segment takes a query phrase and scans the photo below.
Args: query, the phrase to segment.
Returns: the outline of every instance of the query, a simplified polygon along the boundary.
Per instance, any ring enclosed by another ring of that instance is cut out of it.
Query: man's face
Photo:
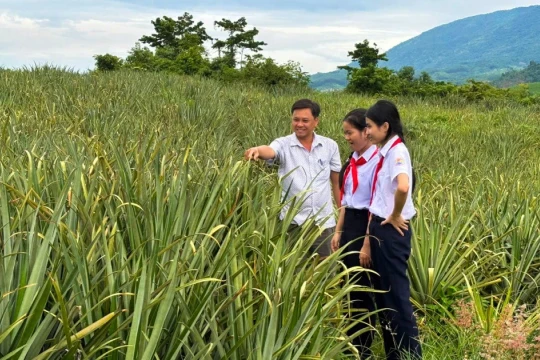
[[[318,124],[319,119],[314,117],[311,112],[311,109],[308,108],[304,109],[298,109],[293,111],[292,118],[292,128],[298,139],[305,139],[311,137],[314,131]]]

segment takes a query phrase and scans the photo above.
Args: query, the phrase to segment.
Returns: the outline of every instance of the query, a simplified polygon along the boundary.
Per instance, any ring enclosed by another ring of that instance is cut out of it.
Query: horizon
[[[281,64],[290,60],[300,63],[303,70],[311,75],[336,70],[337,66],[351,63],[346,53],[354,48],[354,44],[367,39],[378,46],[384,52],[431,29],[462,19],[504,10],[540,5],[540,1],[454,1],[468,6],[459,6],[448,4],[432,4],[426,0],[420,0],[409,3],[403,0],[382,1],[377,4],[356,4],[351,0],[317,2],[309,7],[306,0],[277,0],[271,4],[258,4],[254,7],[248,0],[214,1],[213,8],[204,7],[210,0],[187,0],[187,6],[179,10],[170,0],[154,0],[150,6],[141,1],[82,0],[72,7],[66,0],[51,0],[46,8],[35,7],[37,0],[0,0],[0,67],[19,68],[47,64],[83,72],[94,68],[94,55],[108,53],[124,58],[140,37],[153,32],[151,21],[158,17],[167,16],[175,18],[186,12],[191,13],[196,21],[202,21],[211,37],[224,37],[224,34],[214,29],[213,22],[222,18],[235,19],[244,16],[248,23],[248,28],[257,27],[260,32],[257,38],[267,43],[262,52],[264,56],[273,58]],[[214,51],[209,51],[209,57],[215,57]]]

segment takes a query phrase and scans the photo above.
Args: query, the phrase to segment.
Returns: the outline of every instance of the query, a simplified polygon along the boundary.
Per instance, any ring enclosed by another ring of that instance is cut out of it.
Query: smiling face
[[[292,128],[298,139],[302,140],[305,139],[309,139],[312,135],[318,124],[319,119],[314,117],[311,111],[308,107],[304,109],[298,109],[293,111],[292,118]]]
[[[382,145],[387,139],[389,128],[388,121],[379,126],[374,121],[367,117],[366,116],[367,131],[367,135],[371,142],[377,145]]]
[[[355,151],[360,154],[367,148],[372,145],[368,138],[366,129],[360,130],[352,125],[347,121],[343,121],[343,129],[345,140],[350,144],[351,150]]]

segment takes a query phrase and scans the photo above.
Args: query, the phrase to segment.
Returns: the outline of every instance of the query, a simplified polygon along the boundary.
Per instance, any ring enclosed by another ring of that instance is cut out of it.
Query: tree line
[[[504,87],[509,87],[514,86],[525,83],[531,83],[540,82],[540,63],[533,61],[531,61],[528,66],[520,70],[512,70],[507,72],[502,75],[500,79],[494,82],[497,86]]]
[[[426,71],[422,72],[417,76],[414,67],[406,66],[396,71],[379,65],[383,62],[388,60],[385,53],[381,53],[376,44],[371,45],[367,39],[362,42],[355,44],[355,49],[348,52],[348,56],[352,59],[353,63],[357,63],[359,67],[349,66],[341,66],[337,68],[346,70],[348,82],[346,92],[360,93],[425,97],[441,97],[455,95],[470,101],[477,101],[491,99],[512,100],[526,105],[540,103],[540,96],[531,94],[526,84],[522,84],[514,88],[499,88],[490,83],[469,79],[465,84],[458,84],[442,81],[435,81]],[[533,61],[531,66],[536,65]]]
[[[264,56],[260,53],[267,44],[257,39],[260,31],[256,28],[248,28],[247,18],[243,17],[236,20],[224,19],[214,22],[214,26],[226,35],[222,38],[214,38],[209,35],[203,22],[194,20],[193,15],[186,13],[176,19],[164,16],[151,21],[155,32],[150,35],[143,35],[130,51],[125,59],[109,54],[95,55],[96,69],[100,71],[110,71],[124,69],[151,71],[164,71],[184,75],[195,75],[214,78],[225,81],[247,81],[269,86],[284,85],[308,86],[309,76],[301,70],[300,64],[290,61],[284,64],[278,64],[274,59]],[[204,45],[211,43],[211,49],[217,52],[217,56],[212,59],[209,55],[209,49]]]
[[[245,16],[236,20],[224,19],[214,22],[214,26],[225,34],[222,38],[213,38],[208,34],[203,22],[194,20],[193,15],[186,12],[176,19],[165,16],[151,21],[155,32],[150,35],[143,35],[130,51],[125,59],[109,54],[95,55],[96,69],[100,71],[108,71],[124,69],[152,71],[165,71],[185,75],[197,75],[225,81],[241,81],[254,83],[265,86],[288,86],[309,87],[309,74],[303,72],[299,63],[292,61],[280,65],[273,59],[261,54],[266,43],[257,39],[260,31],[255,27],[249,28]],[[396,71],[379,65],[388,60],[386,54],[380,52],[376,43],[371,44],[367,39],[355,45],[348,55],[357,66],[341,66],[337,68],[346,70],[348,82],[345,92],[392,96],[440,97],[456,95],[471,101],[490,99],[509,99],[525,104],[540,103],[540,97],[529,92],[527,85],[522,85],[509,89],[502,89],[485,82],[470,80],[461,85],[442,81],[436,81],[425,71],[417,75],[413,67],[408,66]],[[218,54],[212,59],[208,46]],[[537,63],[531,63],[535,68]]]

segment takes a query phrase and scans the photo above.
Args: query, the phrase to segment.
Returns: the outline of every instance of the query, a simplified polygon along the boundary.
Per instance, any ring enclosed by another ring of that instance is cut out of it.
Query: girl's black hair
[[[352,126],[360,131],[362,131],[367,127],[366,120],[366,114],[367,110],[363,108],[358,108],[351,111],[347,114],[345,116],[343,120],[343,122],[347,122],[348,123]]]
[[[348,123],[359,131],[363,131],[367,127],[366,118],[366,109],[362,108],[358,108],[351,111],[344,117],[343,121]],[[344,174],[346,169],[349,165],[351,158],[355,151],[351,152],[346,161],[342,167],[339,174],[339,184],[340,190],[343,186]]]
[[[389,124],[389,128],[385,140],[389,140],[391,136],[396,135],[405,143],[403,128],[399,112],[395,104],[387,100],[379,100],[367,110],[365,117],[371,120],[379,126],[382,126],[385,122]],[[414,192],[416,184],[416,178],[411,157],[412,175],[412,191]]]
[[[365,116],[374,122],[379,126],[382,126],[386,121],[389,125],[389,129],[387,134],[386,141],[394,134],[399,136],[404,143],[403,128],[399,112],[395,104],[387,100],[379,100],[372,106],[368,109]]]

